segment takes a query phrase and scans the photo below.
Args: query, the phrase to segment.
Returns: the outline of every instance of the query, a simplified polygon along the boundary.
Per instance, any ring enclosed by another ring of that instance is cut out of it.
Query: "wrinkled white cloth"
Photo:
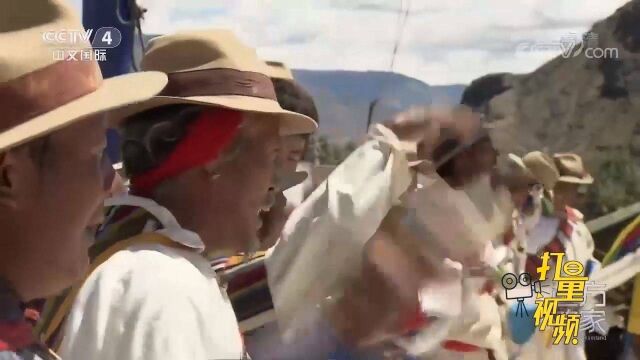
[[[302,171],[307,173],[308,175],[306,179],[303,182],[284,191],[283,194],[287,200],[287,207],[293,209],[300,205],[313,189],[312,176],[311,177],[313,165],[307,162],[300,162],[297,167],[295,171]]]
[[[243,359],[244,350],[236,318],[230,303],[207,259],[198,252],[204,247],[197,234],[179,227],[172,216],[160,216],[160,220],[168,231],[161,231],[165,236],[184,245],[189,244],[194,250],[171,248],[157,244],[138,245],[118,252],[97,268],[89,277],[80,290],[65,324],[64,337],[60,353],[65,360],[139,360],[190,359]],[[150,200],[143,202],[145,208],[157,216],[161,214],[170,215],[168,211]],[[139,199],[123,197],[109,204],[141,205]]]
[[[357,149],[341,164],[331,174],[290,216],[284,228],[281,238],[271,252],[266,262],[271,293],[280,328],[287,339],[297,337],[311,323],[321,317],[320,309],[328,299],[342,294],[348,278],[360,270],[365,245],[372,237],[391,208],[410,185],[411,179],[406,156],[399,148],[398,140],[390,130],[379,124],[373,128],[371,139]]]
[[[502,246],[494,247],[492,240],[500,237],[512,215],[509,194],[500,189],[493,191],[488,177],[482,177],[462,190],[454,190],[435,174],[427,176],[419,175],[418,182],[421,186],[408,197],[409,207],[415,209],[415,218],[405,224],[425,243],[420,249],[425,257],[444,259],[451,264],[457,264],[457,273],[449,272],[449,278],[434,279],[433,286],[446,281],[446,286],[425,287],[421,300],[422,309],[429,315],[435,316],[439,319],[409,341],[405,340],[399,343],[412,354],[428,359],[434,358],[466,358],[472,356],[487,359],[487,349],[492,349],[497,359],[506,359],[506,350],[502,336],[502,325],[498,306],[492,294],[480,294],[485,283],[507,259],[509,250]],[[454,340],[478,346],[483,349],[476,352],[463,354],[442,349],[440,343],[445,340]]]

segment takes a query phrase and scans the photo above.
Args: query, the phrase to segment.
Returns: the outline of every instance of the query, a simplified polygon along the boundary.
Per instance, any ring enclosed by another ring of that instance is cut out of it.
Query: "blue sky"
[[[560,53],[556,51],[524,53],[516,52],[517,45],[525,41],[544,42],[557,41],[571,33],[584,33],[596,21],[609,15],[628,0],[365,0],[138,0],[148,11],[143,26],[144,33],[163,33],[196,28],[231,28],[246,43],[257,48],[259,55],[266,59],[283,61],[293,68],[312,69],[389,70],[394,42],[397,36],[398,13],[402,2],[412,10],[406,23],[393,70],[433,84],[467,83],[476,78],[492,72],[529,72]],[[79,9],[81,0],[71,0]]]

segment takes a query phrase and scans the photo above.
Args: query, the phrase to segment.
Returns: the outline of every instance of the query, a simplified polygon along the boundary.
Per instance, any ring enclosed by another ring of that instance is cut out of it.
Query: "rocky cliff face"
[[[609,17],[595,24],[590,31],[598,36],[594,45],[594,39],[583,41],[583,48],[592,47],[617,49],[617,57],[588,58],[583,50],[580,54],[573,52],[566,58],[559,56],[529,74],[516,75],[507,73],[487,75],[472,82],[463,95],[462,102],[485,112],[487,122],[510,120],[496,132],[495,141],[500,151],[522,153],[526,151],[547,148],[550,152],[571,151],[581,154],[596,176],[601,175],[605,164],[612,159],[626,158],[636,165],[640,164],[640,0],[632,0]]]

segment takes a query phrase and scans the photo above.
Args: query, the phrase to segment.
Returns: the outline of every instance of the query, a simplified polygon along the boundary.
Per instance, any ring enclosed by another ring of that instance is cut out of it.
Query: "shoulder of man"
[[[137,294],[143,296],[161,289],[165,291],[170,288],[180,291],[184,294],[190,294],[192,290],[198,291],[205,286],[209,286],[211,278],[206,275],[214,273],[208,271],[208,264],[202,256],[186,249],[171,248],[163,245],[151,243],[135,245],[123,250],[118,251],[101,264],[87,279],[83,287],[95,287],[101,291],[109,289],[122,289],[127,297],[133,297]]]
[[[61,352],[63,356],[76,357],[91,349],[96,352],[93,359],[112,359],[115,354],[129,354],[122,359],[138,358],[131,354],[138,354],[140,336],[147,337],[151,348],[146,350],[155,354],[161,349],[172,329],[180,328],[180,334],[175,334],[176,345],[171,347],[171,351],[184,351],[188,354],[200,354],[207,345],[198,341],[210,339],[214,330],[211,325],[221,319],[227,320],[234,312],[225,302],[214,275],[210,277],[199,269],[199,265],[186,258],[190,253],[185,250],[171,248],[157,244],[144,244],[130,247],[114,254],[94,271],[81,288],[67,322],[79,325],[67,326]],[[195,349],[184,350],[187,343]],[[157,359],[154,354],[144,358]],[[237,323],[232,319],[237,333]]]

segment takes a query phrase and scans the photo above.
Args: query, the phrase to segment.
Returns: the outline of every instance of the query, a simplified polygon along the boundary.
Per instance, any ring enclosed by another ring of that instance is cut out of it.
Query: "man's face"
[[[281,171],[289,173],[296,171],[298,163],[302,160],[306,146],[307,140],[307,135],[292,135],[290,136],[286,136],[282,138],[281,161]]]
[[[568,206],[574,208],[579,208],[581,205],[581,197],[579,193],[579,185],[570,183],[558,182],[554,189],[554,206],[557,211],[561,211]]]
[[[276,119],[267,115],[246,115],[239,135],[244,139],[233,158],[229,161],[220,163],[215,169],[215,180],[209,180],[202,192],[199,204],[203,208],[195,211],[208,215],[207,228],[198,230],[203,239],[212,239],[219,247],[231,251],[245,251],[255,249],[258,244],[258,231],[261,227],[260,212],[268,210],[275,200],[276,192],[276,166],[280,148],[279,125]]]
[[[497,159],[497,152],[488,138],[473,145],[453,158],[454,174],[455,179],[452,184],[455,188],[461,188],[471,183],[475,180],[484,175],[491,175],[495,170]]]
[[[93,235],[102,218],[102,203],[106,194],[104,180],[103,152],[105,145],[105,124],[102,117],[82,121],[49,135],[42,149],[37,149],[35,155],[32,147],[26,146],[7,152],[1,167],[3,178],[2,187],[9,192],[9,196],[15,201],[15,206],[8,209],[11,233],[17,235],[13,242],[11,251],[32,271],[34,279],[29,286],[39,292],[31,296],[46,296],[58,292],[82,276],[87,269],[88,261],[87,249],[93,239]]]
[[[490,139],[489,138],[480,141],[472,147],[475,156],[475,160],[477,168],[477,173],[486,173],[494,171],[497,163],[498,152],[494,147]]]
[[[529,195],[529,190],[530,186],[525,183],[514,184],[509,186],[509,189],[514,207],[517,209],[522,209],[526,202]]]

